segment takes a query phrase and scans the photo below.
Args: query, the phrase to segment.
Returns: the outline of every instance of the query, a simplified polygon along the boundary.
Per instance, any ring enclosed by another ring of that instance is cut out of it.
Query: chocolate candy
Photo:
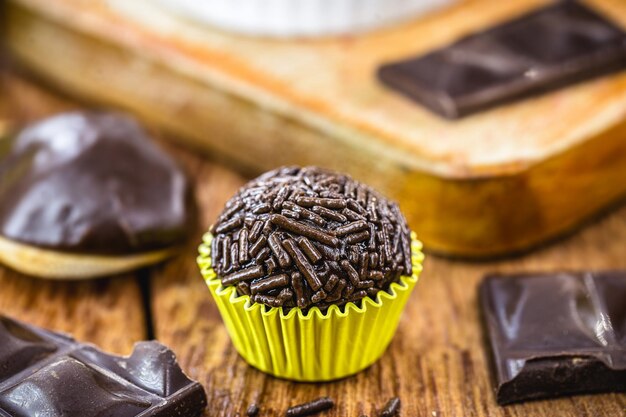
[[[117,255],[157,250],[181,243],[190,233],[194,224],[194,207],[190,185],[183,171],[170,157],[157,147],[136,122],[119,114],[89,112],[85,113],[75,112],[52,117],[29,127],[0,149],[0,235],[23,244],[65,252]]]
[[[235,285],[239,295],[250,295],[252,301],[274,307],[326,308],[330,305],[340,305],[369,296],[374,297],[379,290],[385,290],[402,275],[411,275],[410,230],[396,203],[386,199],[371,188],[343,175],[313,167],[302,168],[286,167],[267,173],[246,185],[228,203],[211,230],[215,236],[211,249],[213,266],[225,286]]]
[[[480,288],[481,303],[494,364],[497,402],[501,404],[573,394],[618,391],[626,391],[626,271],[610,271],[606,272],[527,274],[503,276],[494,275],[485,279]]]
[[[401,407],[401,402],[400,398],[396,397],[395,397],[391,399],[385,404],[385,405],[380,415],[380,417],[394,417],[398,415]]]
[[[334,406],[334,402],[331,398],[327,397],[322,397],[315,400],[302,404],[291,407],[287,410],[286,415],[288,417],[301,417],[313,415],[332,408]]]
[[[58,417],[80,416],[85,417],[109,416],[124,417],[140,416],[149,417],[199,416],[207,403],[205,392],[200,384],[189,379],[181,370],[172,351],[155,341],[137,343],[130,357],[120,357],[107,354],[90,345],[78,343],[68,336],[28,325],[0,316],[0,416],[23,417],[35,416]]]
[[[258,406],[254,403],[252,404],[250,404],[246,412],[247,417],[257,417],[259,414],[260,410]]]
[[[485,31],[464,38],[449,46],[423,56],[385,65],[379,69],[379,76],[383,83],[445,117],[453,119],[512,100],[558,88],[626,67],[626,35],[622,29],[577,1],[562,1]]]

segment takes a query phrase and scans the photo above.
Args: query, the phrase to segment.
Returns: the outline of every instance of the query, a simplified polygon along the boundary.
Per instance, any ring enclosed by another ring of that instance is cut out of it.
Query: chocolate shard
[[[453,119],[517,99],[559,88],[618,70],[626,68],[626,35],[621,28],[604,17],[577,1],[560,1],[503,24],[464,38],[451,45],[416,58],[412,58],[385,65],[379,69],[378,76],[384,84],[417,101],[431,110],[447,118]]]
[[[67,336],[21,323],[0,315],[0,416],[40,416],[55,417],[70,416],[93,417],[104,416],[135,417],[200,416],[207,403],[205,392],[201,385],[189,379],[180,368],[172,351],[155,341],[138,343],[129,357],[121,357],[107,354],[90,345],[79,343]]]
[[[626,271],[526,274],[488,276],[480,286],[480,298],[486,333],[488,337],[493,362],[496,399],[502,405],[521,401],[586,393],[626,391]]]

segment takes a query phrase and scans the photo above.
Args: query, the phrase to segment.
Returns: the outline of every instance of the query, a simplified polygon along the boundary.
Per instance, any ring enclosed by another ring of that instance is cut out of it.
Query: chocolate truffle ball
[[[357,302],[367,296],[374,298],[379,290],[385,290],[403,275],[411,275],[410,230],[396,203],[388,200],[371,188],[345,175],[314,167],[285,167],[267,173],[247,184],[231,199],[211,229],[214,236],[212,244],[212,263],[224,286],[235,285],[239,295],[250,295],[252,301],[274,307],[326,308],[332,304],[341,306],[348,302]]]
[[[180,243],[188,236],[194,225],[195,210],[189,181],[177,163],[168,155],[156,146],[148,135],[134,120],[117,113],[73,112],[54,116],[28,127],[0,148],[0,235],[15,242],[55,251],[85,254],[125,255],[131,253],[142,253],[172,246]]]

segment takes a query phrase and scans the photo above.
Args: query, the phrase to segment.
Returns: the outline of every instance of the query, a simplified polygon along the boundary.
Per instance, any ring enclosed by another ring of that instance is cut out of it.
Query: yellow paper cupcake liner
[[[387,291],[379,291],[375,300],[365,296],[360,307],[351,302],[346,304],[342,310],[336,306],[329,307],[325,313],[316,307],[309,309],[305,315],[300,308],[292,308],[286,315],[281,308],[271,308],[252,302],[249,296],[238,296],[234,286],[223,287],[211,265],[210,247],[213,236],[208,232],[203,239],[204,243],[199,247],[198,263],[202,274],[215,300],[233,344],[239,353],[251,366],[277,377],[300,381],[326,381],[342,378],[356,373],[370,366],[384,353],[396,330],[401,314],[422,270],[423,255],[422,246],[413,232],[411,245],[413,272],[412,277],[401,277],[400,283],[392,283]]]

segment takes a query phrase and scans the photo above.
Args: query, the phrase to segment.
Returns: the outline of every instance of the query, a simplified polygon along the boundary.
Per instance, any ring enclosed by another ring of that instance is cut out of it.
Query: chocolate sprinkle
[[[259,413],[260,409],[259,408],[256,404],[251,404],[248,408],[246,413],[247,417],[257,417]]]
[[[407,223],[394,202],[389,201],[372,189],[346,176],[314,167],[299,168],[285,167],[265,174],[245,186],[231,199],[211,230],[214,235],[212,250],[213,265],[225,286],[234,285],[239,295],[251,295],[252,301],[274,307],[325,308],[333,304],[342,306],[348,302],[358,302],[365,297],[375,298],[378,291],[387,290],[390,284],[399,281],[400,276],[411,274],[410,232]]]
[[[303,251],[311,261],[311,262],[316,263],[323,258],[317,249],[316,249],[306,237],[299,237],[297,240],[300,246]]]
[[[286,413],[286,417],[298,417],[309,416],[330,409],[334,406],[334,402],[331,398],[327,397],[322,397],[317,399],[310,402],[299,405],[294,406],[289,408]]]
[[[288,239],[283,242],[284,247],[290,254],[294,259],[294,261],[300,271],[304,276],[312,289],[315,291],[322,287],[322,284],[313,268],[307,260],[302,252],[298,248],[293,240]]]
[[[280,288],[288,285],[289,281],[289,277],[285,274],[281,274],[279,275],[274,275],[254,282],[250,285],[250,289],[253,294],[270,290],[276,288]]]
[[[258,265],[257,266],[253,266],[246,269],[235,272],[226,276],[222,280],[222,284],[225,286],[234,284],[241,281],[248,280],[261,277],[264,274],[262,266]]]
[[[401,400],[397,397],[393,397],[395,398],[390,399],[385,405],[382,412],[381,411],[380,417],[393,417],[398,415],[400,408],[401,404]]]
[[[330,278],[329,278],[324,287],[324,290],[328,292],[332,291],[336,286],[339,281],[339,279],[336,274],[331,274]]]

